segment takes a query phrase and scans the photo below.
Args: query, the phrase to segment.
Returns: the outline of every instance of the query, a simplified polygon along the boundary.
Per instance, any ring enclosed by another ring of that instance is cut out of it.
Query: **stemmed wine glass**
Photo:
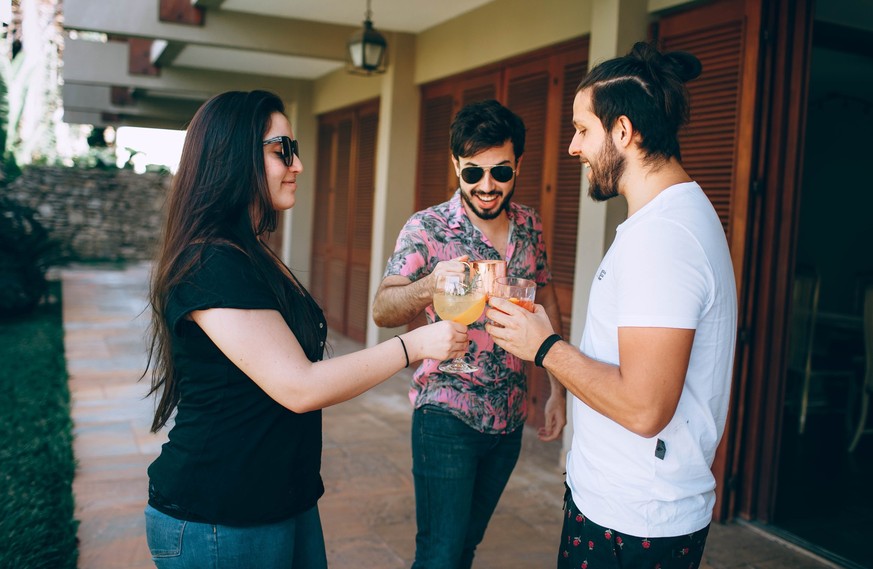
[[[438,316],[443,320],[450,320],[468,326],[477,320],[484,310],[486,302],[486,295],[483,289],[481,281],[473,271],[468,270],[463,274],[442,274],[437,277],[433,297],[434,308]],[[469,373],[477,371],[479,367],[467,363],[461,357],[454,360],[440,364],[439,369],[444,372],[451,373]]]

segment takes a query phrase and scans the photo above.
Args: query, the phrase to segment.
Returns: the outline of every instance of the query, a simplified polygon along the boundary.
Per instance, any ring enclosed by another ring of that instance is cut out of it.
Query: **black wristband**
[[[543,367],[543,361],[547,354],[554,344],[563,339],[559,334],[555,333],[546,338],[542,343],[537,352],[535,357],[534,362],[537,367]]]
[[[406,366],[404,367],[408,368],[410,364],[408,353],[406,348],[405,343],[402,338],[398,335],[393,336],[396,337],[401,343],[406,360]]]

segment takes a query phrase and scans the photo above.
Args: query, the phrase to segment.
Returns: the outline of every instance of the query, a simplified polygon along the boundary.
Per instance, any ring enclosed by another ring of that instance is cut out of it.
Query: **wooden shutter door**
[[[526,128],[525,147],[520,172],[517,178],[513,201],[540,210],[544,178],[544,154],[546,150],[546,124],[549,101],[550,76],[547,61],[538,60],[524,65],[508,67],[507,71],[506,106],[522,118]]]
[[[534,208],[541,214],[541,196],[544,190],[544,156],[549,150],[546,140],[547,116],[549,107],[550,89],[550,78],[548,60],[540,58],[524,64],[509,66],[506,71],[505,105],[523,119],[526,128],[525,148],[513,198],[514,202]],[[550,393],[549,381],[545,372],[532,364],[526,363],[528,411],[527,423],[536,427],[544,425],[544,407]]]
[[[699,182],[716,209],[727,235],[738,284],[738,294],[742,303],[744,284],[745,260],[748,248],[747,228],[753,147],[755,143],[754,121],[760,25],[760,6],[757,1],[721,0],[665,16],[660,20],[658,28],[659,41],[665,50],[687,50],[700,58],[703,68],[701,76],[688,84],[691,100],[691,122],[680,135],[683,164],[692,178]],[[730,461],[743,434],[734,430],[735,416],[745,395],[745,382],[739,379],[733,386],[732,403],[722,442],[717,450],[712,469],[717,482],[714,518],[720,520],[730,516],[729,488],[725,482],[732,467]],[[738,365],[742,345],[738,342]]]
[[[558,130],[558,143],[553,212],[547,237],[550,243],[549,256],[554,285],[562,317],[563,337],[570,338],[571,320],[574,281],[582,168],[581,163],[577,157],[570,156],[567,149],[574,132],[572,125],[572,108],[576,88],[587,70],[587,43],[585,53],[581,53],[574,57],[564,57],[560,62],[560,122]]]
[[[438,89],[423,89],[421,105],[420,148],[418,157],[417,180],[415,207],[417,211],[445,201],[453,190],[451,181],[454,175],[450,166],[449,133],[454,111],[454,102],[452,93],[443,88]]]
[[[449,194],[457,188],[457,182],[452,169],[441,170],[441,165],[433,164],[434,156],[449,149],[449,126],[453,117],[463,104],[490,98],[499,100],[524,119],[527,131],[524,157],[514,196],[516,202],[536,208],[542,216],[544,233],[564,327],[564,334],[569,335],[581,173],[581,164],[566,153],[571,136],[573,94],[586,66],[588,43],[586,39],[577,39],[422,87],[422,123],[418,173],[417,210],[444,201],[443,188],[433,180],[446,180],[440,173],[449,171]],[[528,371],[529,425],[543,425],[544,405],[550,391],[546,374],[531,365]]]
[[[316,184],[320,198],[316,200],[313,230],[312,273],[311,292],[323,309],[330,327],[340,333],[358,341],[364,342],[368,317],[369,271],[375,178],[376,135],[378,126],[378,102],[371,102],[319,116],[319,154],[316,169]]]
[[[327,260],[330,247],[329,236],[329,228],[331,221],[331,212],[330,197],[332,193],[335,158],[333,151],[334,145],[335,128],[333,124],[320,121],[318,131],[318,160],[316,168],[315,192],[316,196],[314,209],[310,291],[312,295],[322,307],[326,306],[328,277],[327,272]]]
[[[331,222],[329,226],[329,248],[327,262],[327,272],[328,278],[324,308],[328,324],[342,333],[345,329],[345,286],[347,275],[348,251],[348,222],[351,175],[350,164],[352,160],[352,120],[350,116],[338,122],[335,140],[334,184],[330,196]]]
[[[454,110],[455,114],[460,108],[470,103],[491,99],[496,99],[500,76],[499,70],[492,70],[491,72],[485,73],[478,73],[459,82],[460,94],[459,101]]]
[[[369,287],[369,271],[372,235],[373,207],[375,184],[375,164],[378,121],[378,106],[374,106],[359,113],[357,123],[355,173],[355,182],[353,192],[353,198],[350,202],[352,226],[350,230],[351,240],[349,245],[350,251],[347,303],[346,334],[351,338],[360,342],[365,342],[368,313]]]
[[[730,229],[731,210],[737,187],[735,173],[739,102],[743,44],[743,3],[733,0],[728,0],[662,19],[659,26],[659,41],[665,50],[686,50],[697,56],[703,65],[703,71],[700,77],[688,83],[692,109],[689,125],[679,134],[683,166],[701,186],[713,204],[728,234]]]

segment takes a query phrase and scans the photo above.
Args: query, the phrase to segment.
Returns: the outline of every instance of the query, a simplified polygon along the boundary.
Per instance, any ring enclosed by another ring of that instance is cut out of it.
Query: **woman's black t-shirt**
[[[294,413],[272,399],[230,361],[194,322],[184,317],[192,311],[213,308],[266,309],[280,310],[279,302],[244,253],[229,245],[202,245],[199,260],[182,282],[171,289],[164,314],[171,334],[171,345],[180,398],[174,423],[159,457],[149,466],[149,504],[170,516],[191,521],[241,526],[268,523],[286,519],[312,508],[325,490],[320,475],[322,438],[321,411]],[[310,296],[288,282],[289,314],[283,315],[312,362],[322,359],[327,330],[323,313]],[[305,345],[297,326],[318,326],[317,345]]]

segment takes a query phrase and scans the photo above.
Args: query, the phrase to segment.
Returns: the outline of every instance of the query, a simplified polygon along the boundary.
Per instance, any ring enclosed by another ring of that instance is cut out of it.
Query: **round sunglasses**
[[[516,173],[515,169],[508,165],[493,165],[491,166],[467,166],[460,170],[461,177],[466,183],[471,184],[476,183],[482,179],[487,170],[493,179],[498,182],[503,183],[510,181]]]
[[[263,141],[263,146],[276,143],[281,143],[281,151],[276,153],[283,159],[283,161],[287,168],[293,164],[294,155],[299,156],[299,148],[298,141],[287,136],[276,136]]]

